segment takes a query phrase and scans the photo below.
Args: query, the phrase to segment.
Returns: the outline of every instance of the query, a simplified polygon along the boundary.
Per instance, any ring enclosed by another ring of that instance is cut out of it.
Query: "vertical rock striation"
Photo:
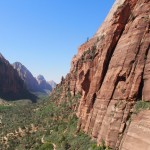
[[[44,91],[44,90],[48,90],[50,93],[52,90],[52,86],[45,80],[44,76],[40,75],[38,75],[37,80],[39,88]]]
[[[118,149],[125,129],[128,125],[127,122],[130,116],[130,113],[135,103],[138,99],[143,99],[143,101],[150,101],[150,50],[149,46],[150,42],[150,20],[149,16],[150,12],[150,0],[116,0],[116,1],[106,19],[93,37],[87,42],[80,46],[78,53],[73,59],[70,72],[63,83],[70,90],[72,95],[79,93],[82,95],[78,109],[77,114],[80,120],[78,128],[83,130],[97,140],[99,144],[104,140],[108,146],[114,149]]]
[[[122,150],[149,150],[150,148],[150,139],[149,141],[150,133],[150,110],[146,110],[141,112],[136,116],[135,117],[131,123],[129,128],[122,141],[122,145],[121,143],[120,148]]]

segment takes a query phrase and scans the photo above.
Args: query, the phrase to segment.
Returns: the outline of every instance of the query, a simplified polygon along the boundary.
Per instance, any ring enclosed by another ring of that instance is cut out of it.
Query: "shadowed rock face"
[[[83,130],[97,140],[99,145],[103,139],[107,145],[114,149],[118,149],[123,136],[124,131],[128,125],[127,123],[132,109],[135,103],[138,99],[142,99],[144,101],[150,101],[150,52],[149,43],[150,35],[149,31],[150,25],[150,20],[149,16],[150,12],[150,0],[116,0],[116,1],[109,14],[106,19],[93,38],[92,38],[87,42],[80,46],[77,55],[73,58],[70,73],[67,75],[65,80],[61,82],[64,88],[64,94],[67,90],[71,90],[71,94],[74,95],[81,92],[82,97],[78,108],[77,115],[80,120],[78,128]]]
[[[27,91],[26,87],[25,87],[24,83],[20,77],[19,76],[16,70],[14,69],[13,68],[7,60],[0,54],[0,97],[8,100],[24,99],[28,99],[28,98],[35,102],[36,101],[36,97]]]
[[[53,91],[52,90],[52,88],[50,84],[45,80],[44,76],[40,75],[37,77],[37,81],[40,89],[45,90]]]
[[[35,76],[34,78],[31,72],[23,65],[19,62],[15,62],[14,64],[13,62],[13,66],[15,70],[17,70],[18,73],[21,78],[24,82],[28,90],[32,92],[40,92],[45,93],[48,91],[50,92],[52,91],[52,87],[51,86],[45,79],[42,75],[39,75],[36,80]],[[45,91],[46,89],[47,91]]]

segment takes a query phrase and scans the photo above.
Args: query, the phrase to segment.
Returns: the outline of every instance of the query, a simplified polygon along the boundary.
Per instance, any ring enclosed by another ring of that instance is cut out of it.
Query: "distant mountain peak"
[[[33,77],[32,73],[23,65],[19,62],[16,62],[12,64],[14,68],[15,69],[16,69],[19,75],[24,82],[28,89],[28,90],[33,91],[37,91],[39,89],[37,80]]]
[[[51,80],[47,82],[53,87],[51,88],[55,88],[57,84],[56,83],[55,81]]]
[[[42,75],[38,75],[37,78],[39,80],[45,80],[44,76]]]
[[[0,58],[4,58],[2,54],[0,52]]]
[[[38,77],[36,79],[29,70],[23,65],[19,62],[17,62],[13,63],[14,70],[15,69],[16,69],[19,75],[24,82],[29,91],[36,92],[49,93],[51,92],[53,87],[55,87],[55,85],[53,82],[52,86],[45,80],[44,76],[40,74],[41,75],[36,76]]]
[[[15,62],[11,65],[15,66],[13,65],[20,66],[25,66],[23,65],[19,62]]]
[[[21,65],[22,65],[21,62],[15,62],[12,64]]]
[[[7,61],[1,53],[0,54],[0,59],[3,63],[8,64],[9,64],[8,59]]]
[[[25,70],[30,72],[22,63],[18,62],[15,62],[12,64],[14,68],[21,68]]]

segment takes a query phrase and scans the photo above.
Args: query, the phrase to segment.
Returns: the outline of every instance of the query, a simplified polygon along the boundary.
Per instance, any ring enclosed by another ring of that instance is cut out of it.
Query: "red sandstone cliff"
[[[79,48],[78,53],[73,59],[70,73],[68,74],[66,78],[62,83],[64,86],[64,92],[70,90],[73,96],[78,93],[82,95],[77,112],[77,115],[80,120],[78,128],[83,130],[94,138],[100,144],[104,139],[107,145],[114,149],[122,149],[131,150],[126,146],[124,144],[122,148],[120,143],[123,139],[124,131],[129,126],[127,122],[131,114],[132,109],[135,103],[138,99],[142,99],[144,101],[150,101],[150,46],[149,48],[150,40],[150,17],[149,19],[150,11],[150,0],[117,0],[106,19],[95,35],[89,41],[85,43]],[[135,150],[139,148],[136,144],[133,146]],[[124,142],[128,145],[127,140]],[[149,147],[150,143],[148,143]]]

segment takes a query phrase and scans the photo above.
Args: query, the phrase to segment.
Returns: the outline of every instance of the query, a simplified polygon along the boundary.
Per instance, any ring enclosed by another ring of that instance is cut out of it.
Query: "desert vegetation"
[[[137,101],[135,105],[135,112],[138,113],[143,110],[150,110],[150,102],[143,101],[139,100],[141,101]]]
[[[56,105],[56,101],[61,95],[62,91],[62,87],[58,87],[51,95],[50,98],[46,98],[40,99],[38,103],[32,104],[26,101],[15,102],[11,102],[10,105],[0,105],[0,114],[1,118],[0,131],[1,140],[0,145],[0,149],[5,150],[24,150],[28,149],[33,150],[51,150],[55,149],[60,150],[83,150],[87,149],[92,150],[102,150],[106,149],[105,143],[101,147],[97,147],[95,142],[90,139],[90,137],[82,132],[77,131],[77,124],[78,120],[72,108],[77,102],[80,97],[80,93],[73,97],[71,95],[69,91],[65,96],[68,102],[66,103],[65,101],[58,105]]]

